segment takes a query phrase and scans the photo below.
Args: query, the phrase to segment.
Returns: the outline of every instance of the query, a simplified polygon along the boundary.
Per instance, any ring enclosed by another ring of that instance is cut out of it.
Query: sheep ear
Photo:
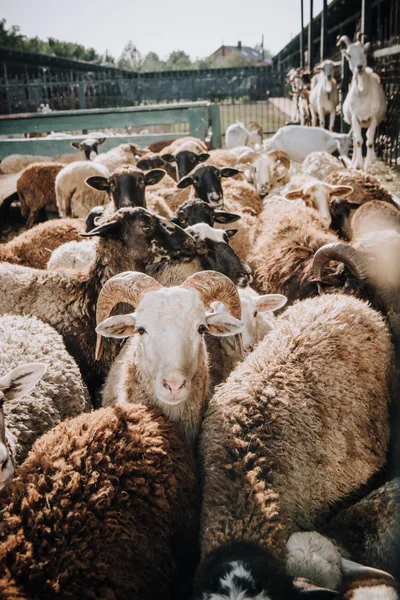
[[[189,175],[188,175],[184,177],[177,183],[177,187],[181,189],[184,188],[188,187],[188,186],[193,184],[193,180],[191,176]]]
[[[214,210],[214,213],[213,218],[214,222],[222,224],[226,224],[234,222],[240,219],[241,217],[242,216],[236,214],[230,213],[220,210]]]
[[[353,191],[353,187],[344,185],[343,186],[339,185],[331,185],[333,186],[329,186],[329,189],[330,195],[337,197],[346,197],[350,195]]]
[[[81,149],[81,143],[79,142],[71,142],[70,145],[75,148],[80,149]]]
[[[146,186],[150,185],[154,185],[163,179],[167,172],[161,169],[153,169],[145,174],[145,184]]]
[[[174,155],[172,154],[168,154],[162,154],[161,157],[165,162],[170,163],[174,163],[176,160]]]
[[[32,389],[45,373],[47,369],[46,365],[39,363],[27,363],[16,368],[0,379],[0,389],[4,394],[8,400],[17,399],[22,397],[28,393]]]
[[[207,153],[203,152],[204,153],[200,153],[197,157],[198,162],[203,162],[209,159],[210,157],[211,156]]]
[[[237,169],[228,167],[224,167],[220,169],[221,178],[222,177],[233,177],[240,173],[241,172]]]
[[[182,226],[180,222],[178,217],[174,216],[170,218],[170,222],[171,222],[179,226]]]
[[[99,176],[94,176],[87,178],[85,181],[86,185],[100,191],[105,191],[109,192],[110,188],[110,186],[107,178]]]
[[[96,140],[98,145],[100,145],[104,143],[107,139],[108,138],[97,138]]]
[[[262,296],[258,298],[256,305],[256,309],[258,312],[273,311],[277,310],[281,308],[286,305],[287,301],[287,297],[285,295],[277,294],[268,294]]]
[[[97,226],[89,232],[80,234],[81,237],[92,237],[97,236],[115,239],[121,238],[123,230],[123,225],[121,221],[112,221]]]
[[[286,193],[284,196],[287,200],[291,200],[302,199],[303,197],[303,193],[302,189],[298,189]]]
[[[214,336],[221,337],[229,336],[237,334],[241,332],[243,327],[243,323],[237,319],[232,316],[229,312],[222,312],[220,313],[206,313],[206,321],[208,329],[207,333]]]
[[[383,577],[392,579],[394,582],[394,579],[392,575],[382,570],[366,566],[347,559],[341,558],[342,566],[342,572],[344,577],[354,578],[359,576],[370,577]]]
[[[239,230],[235,229],[228,229],[223,232],[227,235],[228,239],[229,238],[233,237],[237,232]]]
[[[124,338],[137,334],[135,313],[113,316],[108,318],[96,326],[96,333],[97,333],[104,337],[119,338]]]

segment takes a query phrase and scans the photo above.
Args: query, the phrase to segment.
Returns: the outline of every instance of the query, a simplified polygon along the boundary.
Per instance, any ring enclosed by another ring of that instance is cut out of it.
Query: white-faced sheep
[[[121,209],[85,236],[99,236],[94,260],[85,271],[43,271],[5,263],[0,263],[0,314],[31,314],[52,325],[63,337],[67,348],[76,359],[87,382],[96,385],[97,377],[110,367],[111,360],[109,353],[105,353],[104,361],[96,363],[94,359],[95,335],[95,304],[102,286],[110,277],[125,270],[143,270],[153,261],[166,259],[170,257],[192,256],[195,251],[195,242],[186,232],[173,224],[151,214],[142,207]],[[109,348],[112,354],[115,349]]]
[[[271,552],[282,564],[285,560],[287,538],[297,530],[316,530],[328,520],[340,503],[378,472],[385,464],[390,432],[388,413],[393,390],[394,368],[394,352],[389,333],[380,315],[361,300],[339,294],[299,301],[277,319],[276,327],[235,370],[210,401],[202,426],[200,449],[204,480],[201,525],[201,549],[203,558],[219,547],[243,540],[254,543]],[[256,575],[250,568],[250,576]]]
[[[103,393],[103,405],[131,402],[154,405],[162,409],[168,418],[178,423],[188,443],[193,446],[196,442],[209,393],[207,352],[203,334],[208,333],[215,336],[237,335],[242,328],[240,302],[236,288],[230,280],[222,274],[211,271],[206,271],[189,277],[181,286],[164,288],[152,278],[140,273],[123,273],[109,280],[100,292],[97,309],[98,333],[107,337],[124,337],[133,336],[111,368]],[[120,302],[127,302],[136,308],[134,313],[113,317],[109,317],[115,305]],[[220,301],[228,308],[226,313],[208,313],[205,308],[215,301]],[[96,354],[100,357],[101,347],[99,343]]]
[[[19,465],[26,457],[35,440],[62,420],[75,416],[90,409],[89,396],[75,361],[67,352],[61,337],[53,328],[33,317],[5,315],[0,318],[0,376],[4,377],[22,364],[41,363],[37,368],[32,370],[32,378],[37,373],[41,380],[32,392],[21,399],[18,393],[18,380],[14,381],[15,397],[11,385],[9,393],[3,392],[5,399],[2,409],[7,443],[14,465]]]
[[[289,181],[288,174],[290,166],[290,158],[285,152],[274,150],[264,154],[254,153],[252,162],[245,171],[246,178],[253,183],[260,197],[263,198],[269,194],[274,188],[282,186]],[[250,157],[247,154],[247,159]]]
[[[85,232],[85,224],[83,220],[75,219],[58,219],[49,221],[35,226],[28,231],[22,233],[9,242],[5,244],[0,245],[0,261],[12,263],[40,269],[45,269],[51,255],[51,252],[63,244],[68,242],[81,240],[81,234]]]
[[[0,535],[0,592],[1,599],[36,597],[47,600],[57,597],[73,600],[136,598],[142,600],[186,599],[196,557],[196,479],[194,461],[176,425],[170,422],[156,409],[144,406],[118,405],[80,416],[60,424],[38,441],[19,470],[19,474],[2,493],[2,523]],[[16,588],[21,595],[14,595]]]
[[[17,181],[17,190],[20,202],[22,215],[27,219],[26,228],[31,228],[39,218],[40,213],[46,206],[51,209],[57,212],[55,184],[56,178],[65,165],[60,163],[46,163],[32,164],[24,169]],[[62,215],[66,217],[71,215]]]
[[[85,180],[91,177],[98,177],[107,178],[109,174],[108,168],[94,161],[79,161],[65,167],[57,176],[55,181],[56,197],[58,210],[61,217],[79,217],[86,218],[92,207],[100,205],[104,205],[108,202],[109,198],[106,192],[91,188],[85,184]]]

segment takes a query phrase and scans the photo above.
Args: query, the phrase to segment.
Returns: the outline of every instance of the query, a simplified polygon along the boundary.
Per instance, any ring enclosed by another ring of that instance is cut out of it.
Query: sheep
[[[122,271],[132,269],[144,271],[147,265],[156,260],[165,260],[169,257],[193,256],[195,249],[194,239],[177,226],[151,214],[141,207],[121,209],[90,232],[82,235],[86,237],[99,236],[94,260],[85,271],[75,273],[67,270],[58,272],[37,270],[17,265],[0,264],[0,314],[31,314],[51,325],[63,336],[67,349],[76,359],[87,384],[94,388],[108,366],[115,348],[108,348],[103,361],[95,362],[94,357],[95,335],[95,303],[102,286],[110,277]]]
[[[208,152],[209,156],[208,163],[213,165],[217,167],[236,167],[241,158],[241,154],[236,153],[237,148],[231,149],[233,150],[219,149],[211,150]],[[254,149],[247,147],[249,151],[253,154],[254,153]],[[242,149],[243,147],[238,148]]]
[[[80,141],[75,141],[71,142],[71,146],[76,148],[80,150],[84,153],[86,159],[89,160],[93,159],[94,157],[98,155],[98,146],[104,143],[108,139],[105,137],[96,138],[94,137],[90,137]]]
[[[166,171],[167,175],[163,180],[163,187],[175,187],[176,183],[176,168],[171,164],[163,159],[159,154],[155,153],[148,153],[138,160],[136,166],[140,169],[144,171],[149,171],[153,169],[161,168]]]
[[[212,270],[217,271],[227,276],[239,287],[244,287],[252,282],[251,270],[247,264],[242,261],[230,245],[230,241],[236,233],[237,229],[225,230],[216,230],[204,223],[199,223],[184,230],[194,238],[196,246],[196,256],[183,260],[173,260],[163,263],[155,262],[146,268],[146,273],[155,278],[161,285],[168,287],[180,285],[191,275],[203,270]]]
[[[351,125],[353,134],[355,150],[352,163],[353,168],[363,168],[362,144],[363,146],[362,128],[367,128],[367,154],[365,162],[365,169],[369,168],[376,158],[374,147],[374,138],[377,127],[386,118],[387,104],[385,94],[378,75],[368,68],[366,56],[370,46],[369,42],[364,45],[362,41],[363,34],[359,32],[356,43],[352,43],[347,36],[341,36],[336,45],[346,44],[346,48],[341,52],[346,58],[353,75],[349,90],[343,104],[343,116],[346,122]]]
[[[200,152],[207,152],[207,146],[204,141],[203,141],[198,138],[190,136],[186,136],[173,140],[168,146],[164,146],[161,156],[165,154],[172,154],[183,144],[190,143],[194,144],[196,149],[193,151]],[[155,150],[152,151],[155,152]]]
[[[92,162],[97,165],[105,168],[110,173],[122,165],[129,164],[136,165],[136,160],[135,156],[138,148],[135,144],[126,144],[122,144],[104,153],[97,155]]]
[[[240,122],[236,122],[236,123],[229,125],[225,134],[225,144],[229,150],[238,146],[249,146],[256,149],[262,146],[263,136],[262,127],[256,123],[250,124],[255,127],[255,131],[250,131]]]
[[[50,253],[63,244],[68,242],[81,240],[81,234],[85,232],[85,222],[78,219],[68,219],[62,219],[52,220],[35,226],[28,231],[22,233],[9,242],[5,244],[0,245],[0,261],[23,265],[37,269],[45,269],[51,255]]]
[[[52,205],[56,211],[56,202],[55,183],[58,173],[63,169],[65,165],[61,163],[34,163],[25,168],[22,172],[17,181],[17,190],[21,208],[21,215],[27,219],[26,225],[29,230],[38,220],[41,211],[47,205],[49,209]]]
[[[242,328],[240,302],[235,285],[224,275],[210,270],[189,276],[180,286],[164,288],[153,278],[139,273],[122,273],[108,281],[99,295],[97,310],[97,333],[106,337],[133,337],[125,346],[111,368],[103,390],[102,405],[107,406],[116,403],[141,403],[160,408],[169,418],[178,424],[187,442],[191,447],[195,447],[208,396],[208,363],[206,346],[202,334],[206,333],[215,336],[238,335]],[[113,307],[119,302],[128,302],[136,308],[134,313],[109,318]],[[205,308],[216,300],[223,302],[228,312],[220,313],[208,313]],[[97,344],[97,357],[101,356],[101,344]],[[178,329],[176,319],[180,322]]]
[[[18,381],[11,374],[17,394],[13,396],[11,384],[8,394],[3,391],[5,398],[2,410],[5,427],[5,433],[13,464],[17,466],[22,463],[35,440],[62,420],[75,416],[90,409],[90,402],[88,392],[82,381],[82,377],[74,360],[67,352],[61,337],[53,328],[34,317],[5,315],[0,318],[0,378],[18,368],[22,370],[22,376],[28,382],[42,378],[33,391],[21,399],[18,393]],[[33,369],[18,366],[22,363],[35,364]]]
[[[56,597],[74,600],[134,598],[144,600],[184,598],[185,588],[178,579],[188,579],[194,567],[196,548],[196,477],[194,461],[176,425],[168,420],[157,409],[141,405],[118,405],[85,414],[60,424],[36,442],[29,456],[20,468],[19,475],[2,494],[3,510],[0,537],[0,575],[5,578],[0,585],[6,591],[2,598],[9,599],[8,586],[19,591],[23,597],[35,597],[48,600]]]
[[[309,99],[312,124],[314,128],[317,124],[317,114],[319,119],[320,127],[325,128],[325,116],[329,114],[329,130],[333,133],[336,115],[336,110],[339,100],[339,96],[337,83],[333,76],[333,71],[334,67],[340,66],[341,63],[336,63],[330,60],[325,60],[315,67],[317,74],[311,79],[311,89]]]
[[[264,155],[254,155],[253,161],[245,172],[247,179],[253,182],[261,199],[269,194],[273,188],[283,185],[288,182],[288,173],[290,166],[290,159],[288,155],[281,151],[271,151]]]
[[[394,576],[398,575],[398,558],[400,549],[399,524],[398,518],[400,506],[400,483],[398,478],[389,481],[363,498],[358,502],[343,510],[324,526],[321,531],[324,535],[333,540],[339,548],[350,555],[355,561],[388,571]]]
[[[172,152],[168,153],[164,150],[160,157],[167,163],[176,165],[176,169],[175,180],[179,180],[190,172],[191,172],[194,167],[200,163],[205,161],[210,158],[210,154],[201,150],[200,146],[195,142],[187,141],[180,145]]]
[[[304,530],[313,531],[329,520],[338,506],[384,466],[390,437],[388,412],[393,390],[394,374],[394,351],[388,330],[381,316],[361,300],[341,294],[333,294],[305,300],[290,307],[277,320],[276,327],[234,371],[210,401],[203,422],[199,445],[203,482],[203,494],[200,541],[203,559],[216,548],[241,540],[254,543],[271,552],[281,564],[285,561],[286,541],[293,532]]]
[[[92,189],[85,184],[85,180],[91,177],[100,177],[107,178],[109,173],[106,167],[94,161],[79,161],[65,167],[57,176],[55,181],[56,197],[58,210],[61,217],[80,217],[85,218],[93,206],[104,205],[108,202],[108,193]]]
[[[81,161],[85,159],[84,153],[68,154],[52,157],[48,156],[32,155],[25,155],[13,154],[8,156],[1,160],[0,167],[0,174],[10,174],[17,173],[34,163],[53,162],[67,164],[77,161]]]
[[[63,244],[53,251],[47,265],[47,270],[52,271],[58,271],[62,269],[73,269],[78,270],[87,267],[92,261],[96,253],[96,240],[83,240],[81,241],[71,241]]]
[[[301,172],[305,174],[324,181],[331,173],[338,171],[343,170],[343,163],[331,154],[327,152],[311,152],[304,160],[301,166]]]
[[[352,141],[352,133],[342,134],[331,132],[321,128],[293,125],[289,125],[280,128],[271,138],[265,141],[264,150],[280,150],[288,154],[291,160],[298,162],[302,162],[311,152],[322,151],[332,153],[339,152],[340,156],[348,156]]]

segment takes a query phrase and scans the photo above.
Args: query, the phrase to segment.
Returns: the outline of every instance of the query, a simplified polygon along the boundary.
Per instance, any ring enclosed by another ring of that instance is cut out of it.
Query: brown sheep
[[[170,422],[156,409],[139,405],[133,406],[124,405],[99,410],[62,423],[38,440],[16,478],[2,494],[3,507],[0,534],[0,572],[3,577],[10,574],[21,594],[52,600],[56,597],[71,600],[118,600],[124,598],[145,600],[181,598],[178,577],[189,578],[196,558],[196,478],[193,458],[174,423]],[[5,595],[0,597],[9,600],[8,588]]]
[[[57,213],[56,201],[55,184],[56,175],[66,166],[64,164],[48,162],[46,163],[35,163],[26,167],[22,172],[17,182],[17,190],[20,201],[22,216],[27,217],[26,227],[30,229],[38,219],[40,212],[46,205]]]
[[[172,141],[169,145],[164,147],[162,151],[161,156],[164,154],[172,154],[181,146],[186,143],[191,142],[195,144],[199,147],[199,151],[207,152],[207,144],[198,138],[190,136],[185,136]]]
[[[393,203],[391,193],[384,187],[380,183],[376,178],[366,172],[355,169],[343,169],[329,174],[326,178],[327,183],[335,185],[344,185],[353,187],[353,192],[348,196],[347,200],[351,203],[359,205],[371,200],[376,200]]]
[[[28,231],[22,233],[9,242],[5,244],[0,245],[0,261],[12,263],[40,269],[45,269],[51,255],[51,252],[63,244],[72,241],[81,241],[81,234],[85,232],[85,220],[64,218],[66,219],[61,219],[53,220],[37,225]]]

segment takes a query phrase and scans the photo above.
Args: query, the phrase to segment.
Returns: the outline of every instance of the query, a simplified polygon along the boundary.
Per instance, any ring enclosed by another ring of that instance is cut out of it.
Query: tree
[[[254,65],[254,62],[248,59],[238,52],[232,51],[226,56],[218,64],[219,67],[226,68],[241,67]]]
[[[144,57],[141,68],[142,72],[157,72],[162,71],[165,67],[165,63],[159,57],[155,52],[150,52]]]
[[[131,71],[140,71],[142,64],[143,60],[141,55],[139,51],[135,45],[132,40],[129,40],[125,46],[123,52],[118,60],[117,65],[119,68]]]
[[[173,51],[169,56],[166,62],[166,70],[183,70],[193,68],[191,60],[188,54],[181,50]]]

